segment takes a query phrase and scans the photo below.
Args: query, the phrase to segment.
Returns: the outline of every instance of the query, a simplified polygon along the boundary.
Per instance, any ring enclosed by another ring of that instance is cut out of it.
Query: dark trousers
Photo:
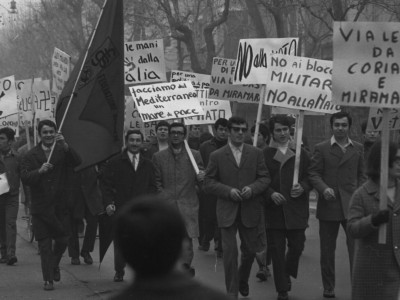
[[[85,215],[84,217],[86,221],[86,225],[85,234],[82,247],[81,252],[79,252],[79,240],[78,225],[80,220],[76,219],[71,219],[71,235],[69,239],[68,246],[68,252],[70,257],[74,258],[78,258],[80,253],[85,252],[93,252],[96,238],[98,223],[98,216],[92,215],[85,204]]]
[[[8,257],[15,256],[16,248],[16,236],[17,232],[16,227],[16,222],[19,206],[19,202],[18,195],[14,195],[10,196],[7,192],[6,194],[0,195],[0,249],[1,257],[4,258]]]
[[[238,295],[239,281],[248,282],[249,277],[252,265],[257,251],[261,250],[261,247],[258,247],[258,227],[248,228],[244,227],[240,221],[236,220],[232,226],[225,228],[221,228],[222,246],[224,254],[223,258],[226,289],[228,294],[235,297]],[[238,252],[236,236],[238,231],[241,242],[240,248],[241,250],[241,261],[238,269]]]
[[[346,235],[346,241],[347,245],[350,264],[350,275],[352,269],[354,249],[354,240],[348,235],[346,230],[347,220],[339,221],[327,221],[319,220],[320,253],[320,261],[321,271],[323,286],[325,290],[333,290],[335,287],[335,256],[336,242],[340,225],[342,226],[345,231]]]
[[[115,272],[120,274],[124,275],[125,273],[124,269],[126,265],[126,263],[121,253],[115,243],[113,243],[114,247],[114,266]]]
[[[54,246],[52,240],[49,236],[48,238],[40,239],[38,242],[40,253],[42,273],[44,281],[54,281],[54,270],[58,267],[63,254],[67,248],[68,240],[67,235],[62,237],[58,237],[54,239]]]
[[[207,195],[203,192],[200,192],[199,197],[199,243],[202,245],[209,245],[212,239],[216,242],[220,241],[220,236],[221,234],[217,224],[216,212],[216,208],[217,198],[211,195]],[[221,243],[217,243],[218,249],[215,250],[222,251]]]
[[[290,276],[297,278],[299,262],[300,257],[303,251],[306,238],[305,235],[305,229],[288,230],[284,229],[267,229],[267,238],[268,248],[271,254],[273,267],[273,273],[275,285],[277,292],[288,292],[288,281]],[[286,249],[286,244],[287,246],[287,252]]]

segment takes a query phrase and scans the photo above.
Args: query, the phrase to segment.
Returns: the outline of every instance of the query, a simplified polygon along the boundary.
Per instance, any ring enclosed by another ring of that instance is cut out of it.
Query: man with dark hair
[[[175,265],[181,254],[184,241],[186,237],[186,229],[184,221],[178,210],[163,201],[145,198],[140,201],[130,203],[117,214],[115,225],[115,242],[121,251],[122,256],[135,272],[135,280],[131,286],[111,299],[117,300],[130,299],[150,300],[157,299],[173,300],[180,299],[207,300],[225,300],[229,299],[223,294],[198,283],[176,269]]]
[[[150,144],[151,145],[144,145],[143,149],[144,149],[143,153],[146,157],[147,158],[151,160],[154,153],[158,152],[167,148],[168,148],[168,140],[169,142],[168,136],[169,124],[166,120],[162,120],[157,123],[155,130],[156,130],[156,136]]]
[[[246,297],[249,293],[248,280],[256,252],[262,251],[265,245],[259,238],[259,224],[263,222],[262,211],[263,194],[268,187],[270,180],[261,150],[250,145],[244,144],[244,138],[248,128],[245,120],[239,117],[231,117],[227,123],[229,137],[227,145],[211,153],[206,173],[204,186],[205,192],[217,196],[217,217],[218,225],[221,229],[226,290],[230,296],[237,298],[239,292]],[[236,236],[238,231],[241,241],[241,264],[238,269],[238,253]]]
[[[143,140],[143,134],[138,130],[128,130],[125,136],[126,149],[121,153],[113,157],[107,164],[105,168],[102,180],[103,203],[108,215],[113,215],[115,211],[121,209],[129,200],[135,200],[140,196],[147,194],[156,192],[154,173],[154,168],[152,162],[143,156],[140,152]],[[114,243],[114,265],[115,271],[114,282],[122,282],[125,274],[125,262],[119,248]]]
[[[263,124],[260,124],[259,127],[259,131],[257,139],[257,146],[259,149],[263,149],[267,146],[268,146],[270,139],[270,134],[269,130],[267,126]],[[253,140],[254,142],[255,126],[255,125],[251,127],[252,142]]]
[[[55,123],[49,120],[41,120],[38,125],[38,131],[41,142],[29,151],[22,160],[21,173],[21,180],[30,187],[31,193],[31,210],[33,226],[35,237],[39,245],[43,278],[45,282],[44,287],[45,290],[54,290],[53,281],[60,281],[60,274],[59,263],[67,246],[68,240],[68,221],[67,194],[68,187],[66,186],[67,176],[67,168],[73,168],[81,163],[77,155],[68,145],[61,134],[56,132],[57,128]]]
[[[349,138],[349,133],[352,122],[350,114],[346,112],[339,112],[331,115],[330,122],[333,135],[330,139],[315,145],[312,161],[309,170],[309,179],[312,185],[319,193],[319,198],[317,206],[316,216],[319,220],[320,252],[320,256],[321,271],[324,290],[323,295],[326,299],[335,297],[334,289],[335,287],[335,256],[336,242],[340,225],[342,226],[346,234],[350,265],[350,270],[352,269],[353,251],[353,240],[347,234],[346,227],[348,210],[350,199],[353,193],[366,179],[364,172],[364,159],[363,146]]]
[[[373,130],[367,129],[367,122],[366,120],[361,123],[361,129],[363,136],[364,155],[365,159],[365,166],[367,165],[366,161],[368,157],[369,151],[371,147],[380,137],[380,131]]]
[[[201,126],[199,125],[191,125],[189,126],[189,130],[188,143],[190,148],[195,150],[199,150],[201,143],[200,145]]]
[[[215,249],[219,257],[222,257],[222,247],[220,239],[220,230],[218,229],[216,217],[216,207],[217,197],[213,195],[209,195],[201,191],[200,194],[199,221],[200,229],[199,250],[208,251],[210,246],[210,242],[214,237],[215,245]],[[200,153],[205,167],[207,167],[209,161],[209,157],[211,153],[227,144],[228,134],[227,124],[228,122],[225,118],[220,118],[214,123],[215,134],[212,139],[201,144],[200,149]]]
[[[20,159],[18,155],[11,147],[14,140],[15,131],[8,127],[0,128],[0,187],[0,250],[1,254],[0,263],[7,263],[7,265],[12,265],[17,262],[16,251],[16,238],[17,232],[16,223],[19,206],[20,167]]]
[[[185,221],[187,233],[187,248],[184,254],[183,261],[183,268],[187,270],[190,275],[194,276],[195,270],[191,265],[194,256],[193,247],[193,238],[198,238],[199,234],[198,221],[198,214],[199,204],[196,187],[197,183],[202,181],[204,176],[203,163],[199,152],[195,150],[190,149],[195,161],[200,169],[200,173],[196,174],[184,144],[184,140],[186,135],[186,127],[181,123],[171,123],[169,129],[170,144],[168,148],[154,154],[153,159],[155,170],[155,179],[158,192],[165,195],[165,200],[171,205],[178,208]]]

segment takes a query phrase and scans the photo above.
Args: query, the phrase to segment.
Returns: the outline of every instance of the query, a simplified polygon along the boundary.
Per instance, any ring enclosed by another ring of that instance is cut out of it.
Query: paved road
[[[70,264],[70,259],[65,255],[61,263],[61,282],[56,284],[54,291],[47,292],[42,289],[43,284],[40,267],[40,261],[35,241],[32,245],[27,241],[26,224],[21,218],[23,212],[21,208],[18,220],[18,228],[19,234],[17,242],[17,249],[18,263],[14,266],[0,265],[0,299],[106,299],[111,295],[126,286],[133,278],[132,273],[128,273],[123,283],[116,283],[112,281],[114,275],[113,266],[113,252],[111,247],[100,267],[99,268],[97,246],[93,256],[95,262],[92,266],[84,265],[74,266]],[[298,279],[294,280],[290,300],[313,300],[322,299],[322,285],[320,277],[319,256],[318,224],[313,212],[310,218],[310,226],[306,232],[307,238],[305,250],[301,259]],[[194,263],[197,280],[224,291],[224,277],[222,259],[217,259],[213,251],[203,252],[196,249]],[[336,259],[336,275],[337,280],[336,299],[345,300],[350,300],[350,280],[347,254],[344,233],[341,232],[338,241]],[[258,266],[254,263],[250,280],[250,296],[242,299],[262,300],[277,299],[272,277],[268,282],[259,282],[255,276]]]

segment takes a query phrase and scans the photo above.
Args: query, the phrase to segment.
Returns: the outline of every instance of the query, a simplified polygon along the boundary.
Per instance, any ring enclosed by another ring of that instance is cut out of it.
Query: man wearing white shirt
[[[366,179],[364,172],[364,160],[363,147],[361,144],[351,140],[348,136],[352,122],[351,116],[346,112],[339,112],[331,115],[330,122],[333,136],[329,139],[320,143],[315,146],[311,164],[309,170],[309,179],[314,188],[319,192],[319,198],[317,206],[316,216],[319,220],[320,250],[321,255],[320,259],[322,280],[324,289],[323,296],[326,298],[334,298],[335,278],[335,250],[339,227],[342,226],[346,233],[347,216],[350,199],[353,193]],[[351,269],[352,265],[353,251],[353,240],[347,235],[347,244]]]
[[[108,215],[113,215],[115,211],[121,209],[128,201],[137,199],[139,196],[155,192],[154,169],[152,162],[143,156],[140,152],[143,141],[143,134],[138,130],[128,130],[125,136],[126,149],[121,153],[112,158],[106,166],[101,186],[103,195],[103,203]],[[118,282],[123,281],[124,274],[125,262],[118,249],[114,249],[114,262],[115,272],[114,281]]]

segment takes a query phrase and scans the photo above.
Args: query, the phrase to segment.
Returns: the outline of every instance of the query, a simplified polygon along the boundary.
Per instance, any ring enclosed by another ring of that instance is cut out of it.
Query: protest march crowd
[[[50,120],[41,120],[37,127],[40,143],[27,152],[26,144],[15,150],[14,131],[7,127],[0,129],[1,178],[0,193],[0,227],[1,263],[12,265],[17,264],[16,223],[19,202],[20,180],[24,189],[24,204],[30,208],[34,232],[39,248],[45,290],[52,290],[61,277],[59,263],[66,249],[73,265],[79,265],[81,256],[85,264],[92,264],[93,260],[90,254],[93,250],[100,218],[110,218],[113,227],[115,282],[124,281],[126,262],[132,267],[136,275],[135,284],[114,299],[125,299],[136,296],[140,299],[149,299],[161,291],[175,293],[176,286],[171,282],[182,282],[182,296],[193,288],[203,292],[204,296],[194,299],[224,299],[228,297],[198,284],[189,277],[195,277],[193,239],[199,239],[199,253],[210,250],[212,240],[216,253],[223,261],[227,294],[233,298],[249,295],[249,276],[255,258],[259,268],[257,278],[265,281],[272,274],[279,300],[289,299],[293,278],[299,277],[298,268],[306,240],[305,231],[308,226],[309,210],[309,193],[313,188],[319,194],[316,216],[319,221],[320,251],[320,266],[325,298],[335,298],[335,251],[339,228],[342,227],[346,234],[351,273],[352,299],[397,299],[400,283],[400,255],[398,250],[400,223],[398,216],[400,205],[400,146],[390,142],[388,164],[387,209],[379,209],[379,192],[381,142],[377,131],[367,130],[363,123],[363,145],[348,137],[353,120],[349,113],[343,111],[331,115],[330,122],[332,137],[315,145],[312,154],[306,143],[302,142],[297,182],[293,183],[296,149],[292,136],[294,123],[288,115],[274,115],[260,126],[257,147],[251,145],[255,130],[254,125],[250,131],[245,119],[235,116],[228,120],[221,118],[215,122],[212,135],[198,125],[187,126],[179,122],[159,121],[156,127],[156,138],[148,143],[140,130],[128,130],[125,135],[125,149],[106,161],[76,172],[74,168],[79,162],[79,157]],[[387,227],[387,244],[378,244],[378,229],[384,223]],[[87,225],[81,249],[78,237],[84,220]],[[237,232],[240,238],[240,266],[238,262]],[[192,287],[184,291],[186,283]],[[199,170],[193,167],[192,158]],[[178,268],[174,267],[179,258]]]

